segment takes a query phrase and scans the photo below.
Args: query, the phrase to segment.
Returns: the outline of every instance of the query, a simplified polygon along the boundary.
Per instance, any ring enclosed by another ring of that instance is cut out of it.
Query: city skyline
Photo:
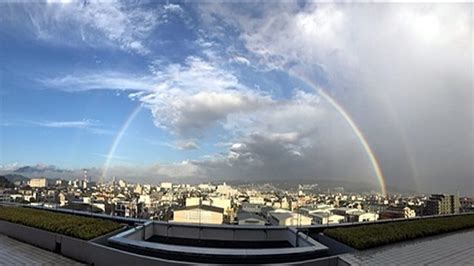
[[[423,192],[442,191],[472,193],[473,161],[472,26],[472,12],[469,4],[440,5],[436,4],[401,5],[323,4],[304,2],[253,5],[173,2],[96,3],[90,2],[47,1],[38,3],[1,3],[0,38],[2,50],[0,153],[0,174],[9,173],[23,166],[70,170],[72,174],[86,167],[94,176],[163,179],[175,178],[181,182],[192,179],[239,180],[286,180],[306,178],[356,181]]]

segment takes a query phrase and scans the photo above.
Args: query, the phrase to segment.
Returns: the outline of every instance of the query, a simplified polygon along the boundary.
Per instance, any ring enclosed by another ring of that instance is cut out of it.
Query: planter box
[[[61,243],[62,239],[65,236],[58,234],[26,226],[19,224],[12,223],[0,220],[0,233],[21,241],[26,242],[50,251],[57,251],[57,243]]]
[[[87,241],[35,228],[0,220],[0,233],[19,240],[50,251],[54,251],[72,259],[85,263],[102,266],[113,265],[176,265],[189,265],[189,264],[144,256],[119,250],[95,243],[92,241]],[[117,233],[113,232],[110,235]]]

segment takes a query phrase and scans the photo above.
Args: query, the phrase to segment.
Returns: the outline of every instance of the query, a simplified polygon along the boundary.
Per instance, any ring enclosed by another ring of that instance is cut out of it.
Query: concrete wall
[[[254,227],[250,226],[233,226],[229,225],[215,226],[203,226],[186,224],[164,223],[155,223],[153,225],[153,231],[155,235],[165,236],[179,238],[189,238],[230,241],[231,240],[249,241],[278,240],[288,240],[288,229],[284,227],[274,227],[266,229],[258,226]]]
[[[192,265],[188,263],[162,259],[158,258],[144,256],[112,248],[89,241],[82,240],[22,225],[8,222],[0,221],[0,233],[19,240],[39,247],[51,251],[55,251],[57,243],[61,243],[57,252],[69,258],[97,266],[120,265],[141,265],[145,266],[152,265]]]
[[[320,233],[316,236],[316,240],[329,248],[329,255],[335,255],[353,252],[358,251],[356,250],[351,247],[331,238],[324,235],[325,234]]]
[[[297,236],[297,230],[293,228],[279,227],[267,229],[261,227],[217,226],[202,226],[186,224],[177,224],[149,223],[144,227],[137,227],[118,234],[108,239],[109,243],[113,246],[120,249],[146,255],[174,259],[179,257],[181,259],[203,263],[228,263],[229,260],[242,263],[262,263],[270,261],[277,262],[297,261],[325,256],[328,248],[299,231]],[[293,245],[293,247],[280,248],[264,248],[258,249],[236,248],[216,248],[200,247],[151,242],[140,240],[143,233],[152,227],[155,235],[166,236],[174,238],[191,238],[200,239],[204,241],[209,240],[232,241],[259,241],[272,240],[287,241]]]
[[[104,265],[104,266],[113,265],[142,265],[146,266],[151,265],[191,265],[188,263],[184,263],[145,256],[124,251],[89,242],[67,237],[63,239],[63,244],[61,253],[66,256],[80,261],[99,266]]]
[[[63,236],[61,235],[34,228],[21,225],[0,220],[0,233],[21,241],[26,242],[50,251],[54,251],[56,248],[56,242],[60,243]]]

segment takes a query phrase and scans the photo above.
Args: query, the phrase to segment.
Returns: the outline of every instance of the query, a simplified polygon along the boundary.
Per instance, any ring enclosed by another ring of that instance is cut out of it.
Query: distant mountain
[[[8,173],[13,174],[25,176],[27,177],[27,179],[34,177],[43,177],[51,179],[56,179],[60,178],[65,179],[75,176],[82,176],[82,170],[71,171],[73,170],[62,169],[52,165],[43,165],[40,164],[32,166],[23,166],[16,169]]]
[[[28,181],[30,178],[27,177],[22,175],[16,174],[7,174],[3,176],[10,182],[13,183],[17,181]]]
[[[0,188],[12,188],[13,186],[13,184],[4,176],[0,176]]]
[[[35,173],[35,174],[47,172],[57,172],[61,173],[68,172],[67,170],[63,170],[50,165],[38,165],[34,166],[24,166],[17,169],[13,171],[13,173],[26,174],[26,175]]]
[[[324,192],[330,191],[337,187],[343,187],[345,192],[369,192],[373,190],[377,191],[379,188],[376,184],[372,184],[367,182],[338,179],[333,180],[329,179],[321,179],[316,177],[314,178],[293,178],[286,180],[265,178],[267,179],[245,180],[230,180],[226,182],[232,185],[253,184],[262,185],[267,183],[272,185],[280,189],[288,190],[297,188],[298,184],[317,184],[317,187],[315,187],[315,191]]]

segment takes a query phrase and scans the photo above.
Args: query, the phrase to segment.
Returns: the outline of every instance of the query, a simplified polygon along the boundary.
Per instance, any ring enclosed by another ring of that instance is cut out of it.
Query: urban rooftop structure
[[[142,261],[133,256],[129,260],[142,263],[156,261],[175,263],[182,261],[197,263],[225,263],[230,260],[243,263],[258,263],[262,262],[285,263],[293,262],[325,263],[332,259],[341,265],[358,261],[365,262],[358,254],[367,254],[357,249],[376,249],[382,245],[458,230],[473,230],[472,206],[465,205],[469,202],[464,196],[462,205],[457,195],[412,196],[367,194],[344,192],[339,189],[332,192],[321,192],[316,184],[283,189],[256,185],[252,188],[210,183],[194,185],[165,182],[158,185],[142,184],[130,184],[123,180],[101,183],[78,179],[70,181],[35,178],[1,188],[0,216],[0,233],[58,252],[77,261],[102,265],[101,261],[111,259],[108,254],[100,258],[91,254],[85,257],[68,250],[74,241],[48,244],[32,241],[28,235],[15,233],[16,223],[40,229],[39,235],[44,230],[85,240],[93,246],[99,243],[119,254],[124,251],[147,256]],[[435,218],[446,214],[456,216]],[[116,233],[106,234],[117,229]]]

